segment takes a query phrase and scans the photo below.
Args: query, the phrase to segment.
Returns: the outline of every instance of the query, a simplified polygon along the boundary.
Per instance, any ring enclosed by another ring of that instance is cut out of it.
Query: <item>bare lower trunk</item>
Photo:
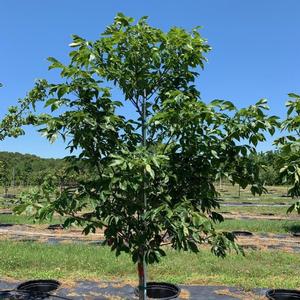
[[[143,259],[139,259],[138,263],[138,267],[139,285],[139,300],[145,300],[147,299],[147,295],[146,286],[147,288],[146,279],[146,269],[145,260]]]
[[[139,287],[139,300],[146,300],[147,298],[147,292],[146,287],[147,289],[146,278],[146,267],[144,247],[143,247],[141,248],[140,249],[140,256],[138,261],[138,265]],[[141,117],[142,121],[142,143],[143,147],[147,148],[147,130],[146,126],[147,116],[147,97],[145,89],[144,91],[144,95],[142,101],[142,113]],[[145,169],[142,175],[143,177],[143,191],[142,195],[144,204],[144,212],[146,211],[147,207],[147,199],[145,189]]]

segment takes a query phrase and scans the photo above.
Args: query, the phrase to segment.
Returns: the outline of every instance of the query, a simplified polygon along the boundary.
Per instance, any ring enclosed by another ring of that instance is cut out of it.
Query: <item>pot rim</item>
[[[272,299],[277,300],[274,298],[273,297],[277,295],[280,296],[280,294],[291,295],[298,296],[300,300],[300,290],[292,289],[270,289],[266,291],[266,296],[270,299]]]

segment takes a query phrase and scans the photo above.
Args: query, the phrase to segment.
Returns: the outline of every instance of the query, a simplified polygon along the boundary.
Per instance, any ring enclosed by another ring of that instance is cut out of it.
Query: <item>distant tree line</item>
[[[51,159],[41,158],[34,155],[17,153],[9,152],[0,152],[0,182],[1,186],[27,186],[38,185],[42,183],[45,177],[50,174],[54,174],[66,166],[66,162],[62,159],[57,159],[49,158]]]
[[[58,185],[72,185],[72,181],[76,182],[77,180],[72,180],[72,176],[70,178],[70,173],[66,178],[66,170],[69,166],[68,161],[64,159],[42,158],[34,155],[8,152],[0,152],[0,184],[2,187],[15,186],[34,186],[42,184],[46,176],[50,176],[52,175],[56,177],[58,181]],[[266,152],[261,152],[251,157],[261,166],[260,175],[261,181],[266,185],[279,185],[283,182],[280,177],[280,162],[281,156],[279,151],[268,151]],[[86,170],[87,166],[82,166],[77,169],[80,169],[82,175],[87,176],[92,176],[94,170]],[[78,179],[78,175],[75,171],[72,175]]]

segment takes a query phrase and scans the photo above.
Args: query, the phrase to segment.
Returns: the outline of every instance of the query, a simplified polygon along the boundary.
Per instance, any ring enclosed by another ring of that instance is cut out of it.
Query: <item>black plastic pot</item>
[[[63,224],[51,224],[53,225],[49,225],[47,228],[47,229],[52,230],[59,230],[64,229]]]
[[[0,227],[11,227],[15,224],[8,223],[0,223]]]
[[[232,231],[232,235],[233,234],[236,236],[253,236],[253,233],[252,233],[248,231],[238,230],[236,231]]]
[[[266,297],[271,300],[293,300],[300,299],[300,291],[296,290],[282,289],[271,289],[266,292]]]
[[[30,280],[32,281],[28,281],[24,282],[17,286],[17,291],[21,291],[33,293],[49,293],[57,289],[61,285],[60,282],[59,282],[55,280]]]
[[[168,283],[162,282],[147,282],[147,297],[150,299],[158,299],[165,300],[174,299],[178,297],[180,293],[180,288],[176,285]],[[135,295],[138,296],[140,291],[136,287],[135,291]]]
[[[2,211],[1,210],[0,215],[12,215],[12,212],[10,211]]]
[[[16,195],[12,194],[3,194],[2,197],[6,199],[15,199],[16,197]]]

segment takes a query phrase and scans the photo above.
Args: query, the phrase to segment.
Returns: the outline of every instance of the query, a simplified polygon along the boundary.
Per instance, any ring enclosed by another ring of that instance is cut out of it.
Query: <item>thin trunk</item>
[[[12,180],[12,186],[15,187],[15,167],[13,167]]]
[[[147,299],[146,278],[146,266],[144,257],[143,255],[143,259],[139,259],[138,263],[138,267],[139,285],[139,300],[145,300]]]
[[[144,248],[142,245],[140,256],[138,263],[139,288],[139,300],[146,300],[147,298],[147,289],[146,291],[147,286],[146,271],[147,265],[146,267]],[[145,148],[147,145],[147,141],[146,143],[147,136],[146,121],[147,115],[146,98],[146,91],[144,91],[142,106],[142,144]],[[144,204],[144,211],[146,210],[147,204],[147,199],[145,189],[145,181],[143,181],[143,191],[142,195]],[[144,170],[143,177],[144,179],[145,177],[145,172]]]

